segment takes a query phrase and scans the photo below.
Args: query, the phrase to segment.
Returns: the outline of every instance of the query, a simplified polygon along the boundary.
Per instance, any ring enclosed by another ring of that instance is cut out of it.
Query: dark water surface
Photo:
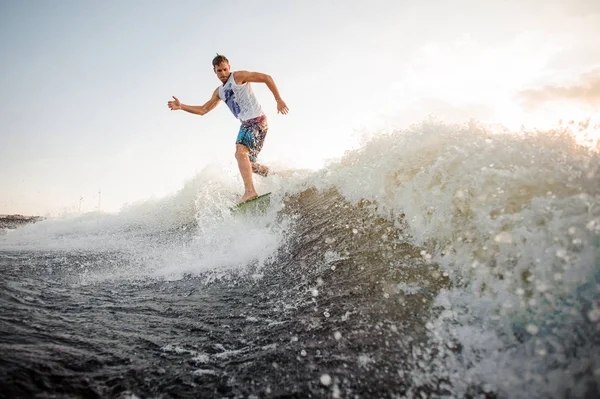
[[[13,251],[0,253],[0,396],[7,397],[384,397],[421,395],[443,397],[449,382],[444,374],[420,382],[409,375],[422,362],[430,363],[436,352],[427,349],[425,325],[431,314],[431,303],[437,291],[449,283],[434,266],[422,262],[419,251],[396,238],[398,230],[387,222],[369,215],[367,210],[345,206],[336,195],[328,195],[313,209],[306,198],[288,205],[311,217],[299,218],[288,241],[267,266],[241,265],[237,271],[218,275],[208,272],[169,282],[163,278],[84,279],[80,276],[109,271],[131,260],[119,253]],[[348,228],[348,220],[361,227],[358,231]],[[411,291],[399,289],[399,284],[418,288]],[[334,249],[338,257],[323,256]],[[473,386],[473,394],[482,390]]]

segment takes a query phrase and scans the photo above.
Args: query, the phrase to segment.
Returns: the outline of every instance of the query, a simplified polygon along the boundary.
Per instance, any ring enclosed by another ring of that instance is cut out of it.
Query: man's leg
[[[235,156],[238,163],[239,170],[244,183],[245,188],[245,192],[239,202],[243,202],[258,196],[253,184],[252,170],[252,166],[249,157],[249,148],[242,144],[236,144],[236,149]]]

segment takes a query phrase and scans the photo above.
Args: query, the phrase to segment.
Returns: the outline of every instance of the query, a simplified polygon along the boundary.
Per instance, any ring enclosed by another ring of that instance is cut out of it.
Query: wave
[[[266,212],[237,217],[230,212],[242,183],[238,177],[209,166],[171,197],[129,205],[116,215],[91,214],[76,218],[38,222],[0,237],[0,247],[11,250],[117,252],[125,255],[117,264],[78,276],[83,283],[96,279],[145,278],[181,279],[189,275],[204,275],[208,282],[238,273],[277,280],[281,288],[303,286],[316,297],[325,288],[337,293],[328,310],[346,301],[366,300],[371,308],[379,306],[394,311],[397,320],[407,306],[426,318],[420,327],[411,328],[428,339],[428,348],[413,357],[409,375],[414,382],[414,395],[424,386],[443,388],[458,396],[473,394],[473,387],[504,397],[559,397],[567,390],[580,389],[595,378],[600,310],[598,284],[600,264],[600,155],[579,143],[567,131],[523,132],[494,131],[481,127],[427,122],[409,128],[383,133],[320,170],[284,173],[256,181],[258,191],[272,191],[271,205]],[[290,288],[288,306],[297,306],[305,300]],[[355,287],[370,286],[367,297],[354,297]],[[391,307],[390,297],[402,297]]]
[[[426,261],[437,264],[452,281],[452,288],[441,290],[435,301],[441,315],[430,322],[431,336],[438,344],[438,350],[448,356],[446,375],[465,391],[472,381],[484,382],[490,390],[514,397],[531,395],[527,385],[535,381],[540,396],[560,396],[561,388],[577,386],[573,372],[578,367],[593,369],[594,364],[587,355],[580,359],[581,351],[590,350],[597,356],[598,287],[600,259],[600,156],[582,145],[567,131],[496,133],[471,126],[452,126],[428,122],[408,130],[391,132],[372,141],[323,172],[319,187],[334,187],[347,199],[357,204],[368,200],[380,216],[397,223],[413,245],[422,248],[421,254]],[[433,364],[438,373],[424,372],[424,376],[439,375],[439,365]],[[451,353],[454,347],[461,347],[460,357]]]
[[[477,284],[477,290],[532,290],[539,293],[587,280],[595,266],[592,258],[597,255],[600,218],[600,156],[577,143],[567,132],[491,133],[482,129],[436,124],[425,124],[408,131],[398,131],[372,141],[323,172],[318,187],[335,187],[346,198],[355,203],[366,200],[375,204],[379,214],[388,219],[400,222],[414,245],[426,247],[428,257],[440,263],[455,280]]]

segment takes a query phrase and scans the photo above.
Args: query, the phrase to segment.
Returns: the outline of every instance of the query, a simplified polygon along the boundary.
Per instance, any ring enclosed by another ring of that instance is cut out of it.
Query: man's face
[[[223,62],[219,64],[215,66],[214,65],[214,70],[217,76],[221,82],[225,83],[227,80],[229,76],[230,72],[230,67],[228,63],[227,62]]]

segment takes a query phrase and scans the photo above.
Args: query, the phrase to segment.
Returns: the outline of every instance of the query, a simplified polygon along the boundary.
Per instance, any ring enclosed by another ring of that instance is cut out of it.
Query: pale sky
[[[271,74],[291,112],[278,116],[272,95],[264,85],[253,85],[269,119],[270,130],[259,160],[291,168],[317,168],[358,144],[361,132],[401,126],[435,115],[452,123],[472,118],[517,128],[522,124],[540,126],[563,119],[597,118],[600,104],[600,0],[518,0],[496,1],[467,0],[271,1],[164,1],[0,0],[0,94],[0,214],[53,215],[78,208],[81,196],[83,212],[97,208],[98,190],[102,190],[102,211],[117,212],[123,204],[174,193],[206,166],[216,164],[235,171],[234,144],[239,124],[224,104],[202,117],[168,109],[166,104],[173,94],[186,104],[204,104],[219,84],[210,64],[216,52],[228,56],[233,70],[250,70]]]

